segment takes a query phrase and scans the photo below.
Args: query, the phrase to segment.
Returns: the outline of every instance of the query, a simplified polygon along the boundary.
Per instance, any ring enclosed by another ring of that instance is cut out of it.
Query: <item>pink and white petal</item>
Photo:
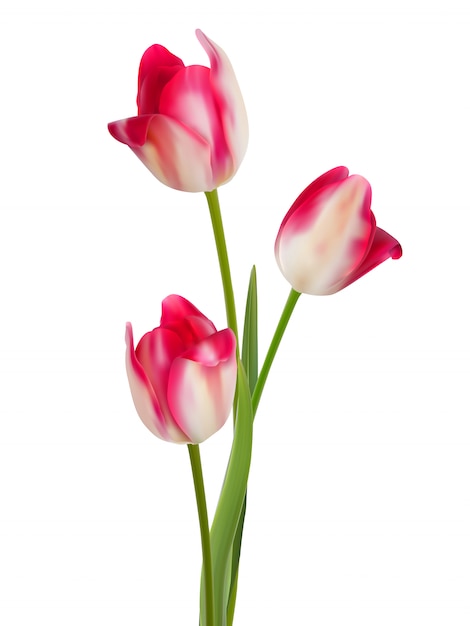
[[[167,324],[165,328],[176,333],[180,339],[183,346],[184,346],[181,352],[184,352],[193,346],[216,332],[214,325],[210,321],[200,317],[192,316]]]
[[[191,303],[187,300],[180,296],[174,295],[170,295],[162,302],[162,308],[161,327],[169,329],[177,333],[184,346],[184,351],[196,343],[217,332],[215,325]]]
[[[225,423],[230,413],[235,391],[237,369],[235,351],[235,338],[231,330],[226,329],[204,341],[191,355],[200,358],[201,363],[190,358],[180,357],[175,360],[171,368],[168,389],[168,400],[174,419],[193,443],[200,443],[219,430]]]
[[[327,187],[314,195],[310,203],[305,203],[294,212],[279,233],[276,248],[276,256],[280,269],[295,290],[313,295],[324,295],[335,292],[331,289],[359,265],[369,249],[375,226],[375,220],[370,210],[371,192],[369,183],[363,178],[355,175]]]
[[[143,80],[138,92],[136,101],[138,109],[138,115],[153,114],[159,113],[160,100],[162,91],[166,85],[173,77],[173,76],[184,68],[176,66],[162,67],[155,71],[152,76],[146,76]]]
[[[372,244],[366,256],[361,263],[355,270],[342,284],[340,288],[342,289],[354,282],[389,258],[394,259],[399,259],[402,255],[402,248],[400,244],[396,239],[381,228],[376,228]]]
[[[203,318],[212,324],[204,314],[188,300],[181,296],[172,293],[163,300],[162,305],[161,326],[166,326],[171,323],[178,321],[190,316]]]
[[[225,138],[233,159],[234,167],[233,174],[237,170],[246,152],[248,141],[248,119],[242,95],[230,61],[224,51],[214,42],[207,37],[199,28],[195,34],[208,55],[211,67],[211,72],[210,76],[213,90],[224,129]]]
[[[191,192],[212,191],[215,187],[212,174],[210,146],[204,139],[178,121],[163,115],[145,115],[121,120],[108,125],[111,134],[120,141],[128,145],[158,180],[170,187],[179,190]]]
[[[148,114],[154,114],[159,112],[158,108],[161,92],[166,83],[181,69],[185,67],[182,60],[170,52],[163,46],[156,44],[149,47],[143,55],[139,66],[137,103],[139,115]]]
[[[133,149],[143,146],[147,140],[148,129],[154,115],[142,115],[123,119],[109,123],[108,125],[108,129],[111,135],[118,141],[128,146]]]
[[[196,344],[217,332],[216,328],[212,322],[206,318],[193,316],[189,316],[184,320],[184,324],[187,334],[187,345],[188,349],[192,345]]]
[[[234,169],[232,155],[227,145],[220,116],[211,85],[209,68],[196,65],[183,68],[162,90],[159,110],[161,114],[176,119],[186,126],[190,128],[207,141],[211,149],[211,162],[214,181],[225,180],[233,175]]]
[[[126,329],[126,369],[130,388],[135,407],[140,418],[146,427],[155,435],[163,440],[181,443],[185,443],[189,440],[180,429],[168,429],[166,422],[159,403],[148,378],[142,366],[135,357],[132,328],[131,324],[127,324]]]
[[[185,353],[181,354],[181,357],[198,362],[209,367],[213,367],[222,362],[228,361],[235,357],[236,353],[236,339],[232,329],[225,329],[215,333],[196,344],[192,345]]]
[[[349,174],[349,169],[341,165],[326,172],[316,179],[308,186],[304,190],[297,198],[285,216],[282,222],[279,230],[282,230],[285,223],[290,219],[291,215],[295,212],[304,204],[308,204],[312,201],[315,194],[328,185],[339,182],[347,178]]]
[[[183,61],[163,46],[159,44],[154,44],[147,49],[142,56],[139,67],[138,86],[140,86],[142,81],[148,76],[152,76],[156,69],[163,67],[170,67],[174,66],[181,67],[185,66]]]
[[[218,111],[211,88],[210,77],[210,68],[198,65],[193,65],[184,68],[164,87],[160,102],[160,113],[176,119],[195,131],[205,139],[208,143],[213,144],[214,133],[217,127],[221,130],[221,125]]]
[[[177,427],[174,423],[167,401],[167,392],[169,373],[172,363],[176,357],[185,352],[186,347],[177,334],[171,330],[159,327],[145,334],[141,339],[136,347],[135,354],[137,360],[144,370],[156,396],[158,399],[163,417],[165,421],[167,428],[170,432]]]

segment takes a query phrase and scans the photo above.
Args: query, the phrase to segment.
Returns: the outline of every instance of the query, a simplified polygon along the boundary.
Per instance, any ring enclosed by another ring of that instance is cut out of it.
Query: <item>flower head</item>
[[[229,181],[237,171],[246,151],[248,139],[248,124],[244,102],[231,63],[222,49],[197,29],[196,36],[210,59],[210,68],[197,65],[185,66],[183,61],[158,44],[152,46],[143,54],[139,69],[137,102],[138,116],[110,123],[108,127],[112,136],[122,143],[127,144],[157,178],[170,187],[188,192],[210,191]]]
[[[236,352],[236,338],[229,328],[218,332],[212,322],[187,300],[177,295],[170,295],[163,302],[160,326],[144,335],[135,349],[131,323],[126,326],[126,367],[131,392],[137,412],[148,429],[159,438],[176,443],[200,443],[220,429],[229,416],[234,395],[237,375]]]
[[[375,218],[371,210],[371,187],[366,179],[358,175],[350,175],[346,167],[337,167],[325,173],[309,185],[296,200],[282,221],[275,243],[275,255],[281,272],[296,291],[313,295],[326,295],[335,293],[352,283],[388,258],[398,259],[403,253],[398,241],[376,225]]]

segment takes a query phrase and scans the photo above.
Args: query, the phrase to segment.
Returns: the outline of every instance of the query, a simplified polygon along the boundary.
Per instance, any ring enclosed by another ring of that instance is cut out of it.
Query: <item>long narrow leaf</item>
[[[226,609],[230,585],[231,563],[232,548],[245,498],[247,484],[251,459],[253,418],[250,389],[245,371],[239,360],[237,381],[238,395],[237,416],[231,453],[224,481],[211,530],[211,544],[213,567],[215,615],[215,622],[217,626],[226,626]]]
[[[242,360],[248,379],[250,392],[252,394],[258,377],[258,317],[257,286],[256,269],[254,265],[249,276],[250,277],[246,303],[244,325],[242,348]]]
[[[258,376],[258,314],[256,269],[254,265],[251,272],[247,295],[244,324],[242,351],[242,361],[248,378],[250,393],[252,393],[256,384]],[[231,563],[231,574],[227,610],[227,625],[231,626],[234,614],[237,590],[239,564],[244,523],[246,508],[246,492],[233,544]]]
[[[237,592],[238,584],[239,565],[244,524],[247,498],[245,492],[245,496],[233,544],[231,563],[231,570],[230,587],[228,595],[227,610],[227,626],[232,626],[234,616]]]

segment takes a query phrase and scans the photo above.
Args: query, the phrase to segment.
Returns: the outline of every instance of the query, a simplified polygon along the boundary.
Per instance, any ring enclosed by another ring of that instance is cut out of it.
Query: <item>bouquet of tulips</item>
[[[210,213],[223,286],[228,328],[218,331],[210,320],[190,302],[181,296],[171,295],[163,300],[160,325],[143,336],[135,348],[131,323],[126,328],[126,366],[130,389],[137,412],[146,427],[161,440],[188,445],[199,516],[203,561],[201,581],[200,626],[229,626],[233,623],[252,446],[253,422],[274,357],[300,294],[326,295],[338,292],[390,257],[397,260],[402,254],[399,242],[377,226],[371,208],[371,187],[366,179],[358,175],[350,175],[346,167],[336,167],[313,181],[297,198],[283,219],[275,243],[275,256],[280,270],[292,287],[262,366],[258,368],[258,342],[257,287],[255,267],[250,275],[242,335],[238,329],[230,268],[217,189],[235,175],[248,147],[248,123],[244,103],[231,63],[222,49],[198,30],[195,34],[210,60],[210,67],[187,65],[161,45],[153,45],[143,54],[138,75],[137,116],[109,123],[109,131],[114,138],[129,146],[158,180],[176,190],[205,193]],[[232,410],[233,414],[233,443],[216,511],[211,524],[208,519],[199,446],[225,424]]]

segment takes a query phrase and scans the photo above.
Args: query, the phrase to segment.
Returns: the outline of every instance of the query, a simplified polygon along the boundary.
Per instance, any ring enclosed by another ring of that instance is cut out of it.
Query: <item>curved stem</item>
[[[228,326],[234,331],[237,341],[237,352],[238,350],[238,331],[234,295],[229,262],[225,237],[217,189],[215,189],[209,192],[205,192],[209,208],[214,235],[217,251],[224,293],[227,320]]]
[[[188,444],[188,448],[191,464],[199,519],[203,560],[206,622],[203,626],[214,626],[214,607],[213,586],[212,563],[209,526],[204,485],[199,447],[198,445]]]
[[[253,416],[255,416],[268,375],[279,346],[296,304],[301,294],[293,289],[291,289],[267,353],[255,387],[252,396]]]

